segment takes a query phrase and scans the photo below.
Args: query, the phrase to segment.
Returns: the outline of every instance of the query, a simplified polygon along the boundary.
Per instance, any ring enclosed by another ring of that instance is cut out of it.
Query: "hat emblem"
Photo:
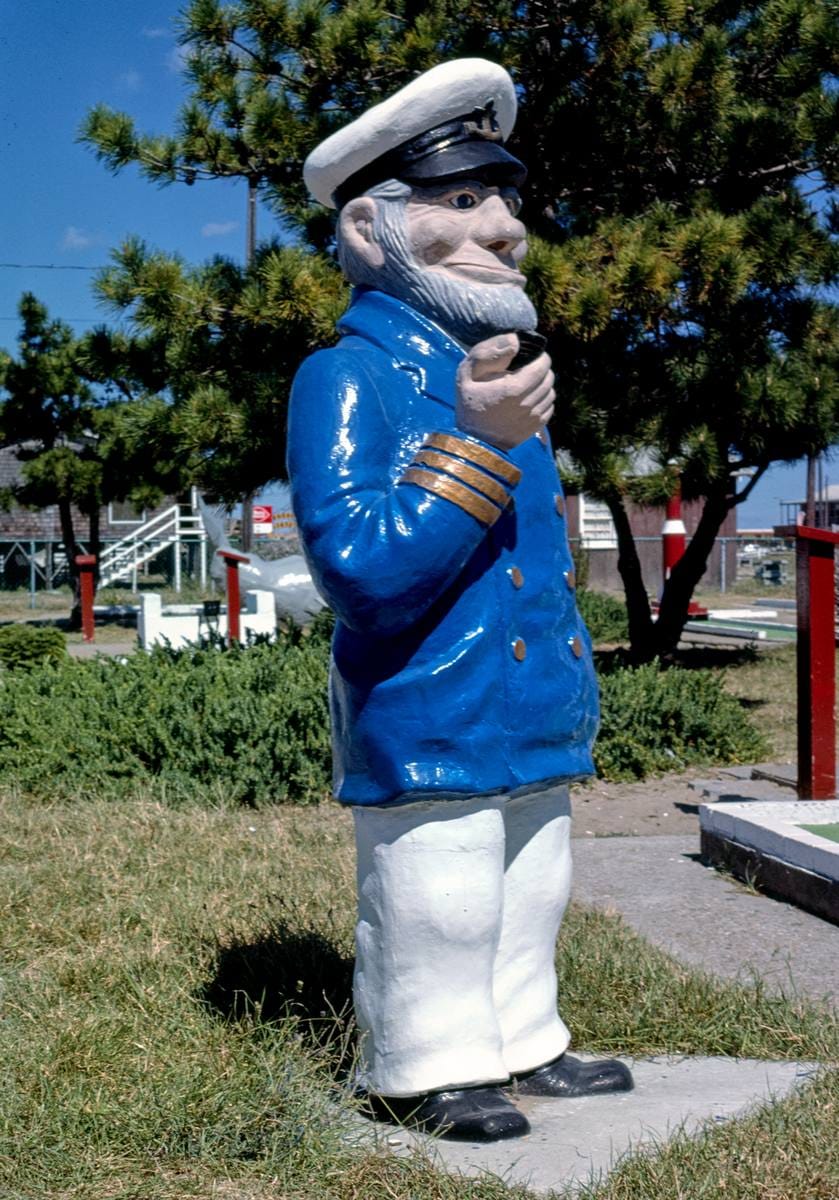
[[[482,109],[478,109],[462,122],[464,132],[491,141],[503,141],[503,135],[495,111],[494,101],[490,100]]]

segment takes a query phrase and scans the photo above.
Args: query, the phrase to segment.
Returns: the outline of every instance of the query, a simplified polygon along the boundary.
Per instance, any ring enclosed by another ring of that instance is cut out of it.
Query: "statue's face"
[[[501,188],[470,180],[412,189],[394,179],[347,203],[339,216],[339,257],[350,282],[386,292],[430,318],[466,347],[497,333],[536,329],[536,313],[524,290],[525,279],[517,267],[526,252],[526,230],[517,217],[520,200],[514,188]]]
[[[515,189],[488,186],[476,181],[468,180],[431,189],[414,189],[406,207],[408,241],[415,260],[426,269],[447,275],[453,283],[525,287],[525,280],[517,267],[527,250],[525,226],[516,218],[522,204]]]

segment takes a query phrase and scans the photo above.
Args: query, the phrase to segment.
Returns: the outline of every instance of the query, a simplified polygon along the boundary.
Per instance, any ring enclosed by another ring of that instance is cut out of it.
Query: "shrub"
[[[661,669],[658,662],[635,668],[620,668],[601,678],[602,725],[594,755],[599,774],[610,780],[640,778],[663,771],[683,768],[692,763],[732,763],[759,760],[769,752],[764,738],[751,723],[738,701],[723,690],[723,676],[709,670]]]
[[[624,602],[608,594],[584,589],[578,592],[577,600],[579,610],[594,642],[612,642],[623,641],[628,638],[627,611]]]
[[[66,658],[66,640],[62,631],[54,627],[40,627],[24,624],[11,624],[0,627],[0,662],[6,668],[17,669],[48,661],[58,661]]]
[[[328,788],[330,771],[325,634],[320,628],[309,638],[294,629],[273,642],[232,649],[157,650],[123,659],[69,660],[58,669],[39,667],[0,680],[0,773],[32,794],[51,795],[95,787],[122,789],[147,782],[168,799],[260,804],[272,801],[310,802],[319,800]]]
[[[321,614],[306,634],[295,628],[243,648],[200,647],[177,651],[161,649],[123,659],[67,660],[0,675],[0,774],[32,795],[56,797],[94,789],[122,793],[142,786],[166,801],[261,805],[273,802],[312,803],[327,795],[330,784],[330,755],[327,701],[328,643],[333,622],[330,614]],[[766,748],[735,699],[723,692],[720,675],[709,671],[661,670],[656,665],[619,669],[601,678],[603,723],[596,749],[597,768],[606,779],[634,778],[696,762],[730,762],[763,757]]]

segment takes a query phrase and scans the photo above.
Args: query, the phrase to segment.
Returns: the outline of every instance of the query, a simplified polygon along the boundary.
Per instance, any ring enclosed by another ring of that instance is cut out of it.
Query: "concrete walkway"
[[[612,1096],[572,1100],[523,1100],[519,1103],[533,1127],[529,1137],[486,1145],[450,1142],[383,1125],[367,1125],[366,1141],[374,1130],[379,1145],[391,1153],[421,1152],[443,1171],[471,1176],[490,1173],[511,1184],[522,1184],[541,1196],[603,1178],[620,1157],[643,1145],[654,1149],[680,1128],[693,1134],[708,1122],[718,1123],[740,1116],[770,1099],[783,1097],[811,1076],[814,1068],[806,1064],[764,1062],[718,1058],[657,1058],[631,1063],[636,1084],[635,1092]]]
[[[585,904],[619,912],[636,931],[680,960],[726,978],[761,977],[771,989],[839,1002],[839,926],[748,889],[698,861],[699,840],[697,836],[625,837],[573,840],[574,897]]]
[[[135,635],[132,640],[120,641],[102,641],[90,643],[76,642],[68,642],[67,647],[68,654],[73,658],[86,659],[92,659],[99,656],[114,657],[129,657],[137,651],[137,640]]]

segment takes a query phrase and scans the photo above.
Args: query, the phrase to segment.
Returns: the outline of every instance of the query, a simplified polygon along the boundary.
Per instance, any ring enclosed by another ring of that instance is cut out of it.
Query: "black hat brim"
[[[481,138],[438,148],[426,156],[405,165],[396,177],[409,183],[428,185],[467,178],[473,178],[492,186],[506,186],[519,187],[525,182],[527,171],[523,163],[508,152],[500,142]]]
[[[350,199],[387,179],[397,179],[413,185],[424,186],[471,178],[492,186],[520,187],[526,181],[527,168],[497,141],[481,138],[471,139],[435,146],[420,157],[404,153],[401,147],[376,160],[348,179],[334,193],[334,202],[339,209]]]

